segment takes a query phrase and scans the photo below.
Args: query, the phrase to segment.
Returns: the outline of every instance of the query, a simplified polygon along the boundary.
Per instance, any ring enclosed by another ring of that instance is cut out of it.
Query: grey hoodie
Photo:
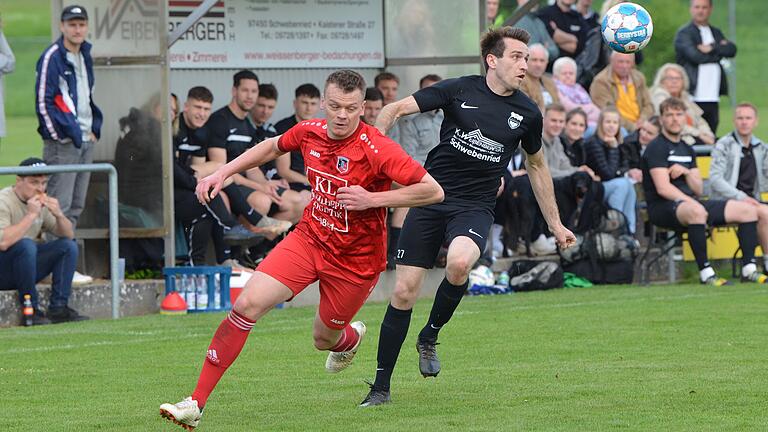
[[[709,176],[712,199],[733,199],[740,200],[746,197],[745,193],[736,188],[738,181],[740,164],[742,155],[742,144],[736,137],[736,132],[731,132],[718,140],[711,153],[712,158],[710,167]],[[752,135],[753,152],[757,167],[757,175],[753,198],[760,200],[760,193],[768,190],[768,146],[756,137]]]

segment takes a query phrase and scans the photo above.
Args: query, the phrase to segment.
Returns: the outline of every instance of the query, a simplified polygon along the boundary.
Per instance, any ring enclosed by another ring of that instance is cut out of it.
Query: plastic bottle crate
[[[230,267],[216,266],[197,266],[193,267],[164,267],[163,272],[165,279],[165,296],[176,290],[188,304],[188,312],[213,312],[229,310],[232,306],[230,299],[230,278],[232,271]]]

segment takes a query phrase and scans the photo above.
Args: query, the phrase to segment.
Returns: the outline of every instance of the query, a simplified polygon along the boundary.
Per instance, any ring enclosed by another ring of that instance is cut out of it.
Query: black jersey
[[[207,144],[209,148],[225,148],[227,156],[227,162],[230,162],[255,145],[257,133],[253,124],[246,118],[241,119],[234,115],[228,106],[224,106],[211,115],[205,127],[207,130],[208,140]]]
[[[290,169],[293,171],[298,172],[303,174],[305,170],[305,165],[303,155],[298,151],[292,151],[290,154]],[[283,134],[298,123],[295,115],[292,115],[277,122],[274,126],[278,134]]]
[[[520,91],[515,91],[511,96],[500,96],[492,92],[483,76],[467,76],[453,79],[447,79],[413,93],[421,113],[441,108],[445,114],[440,133],[440,142],[427,156],[425,167],[444,189],[446,202],[494,207],[500,180],[515,151],[521,143],[526,152],[530,154],[538,152],[541,147],[542,115],[536,104]]]
[[[173,140],[174,148],[174,153],[178,162],[185,168],[189,168],[192,163],[192,157],[199,157],[206,158],[207,152],[206,144],[207,140],[205,127],[194,129],[188,127],[184,119],[184,113],[179,114],[179,129]]]
[[[657,138],[650,142],[642,156],[641,162],[643,173],[643,186],[646,199],[648,203],[659,201],[664,201],[665,199],[659,195],[651,176],[650,170],[654,168],[669,168],[674,164],[678,164],[686,168],[691,169],[697,167],[695,153],[691,146],[682,141],[673,142],[666,138],[663,134],[659,134]],[[686,177],[681,175],[675,179],[670,180],[672,184],[688,196],[694,197],[695,195],[686,182]]]

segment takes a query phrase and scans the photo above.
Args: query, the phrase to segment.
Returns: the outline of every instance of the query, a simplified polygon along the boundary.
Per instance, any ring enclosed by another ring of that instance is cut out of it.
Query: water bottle
[[[506,289],[509,285],[510,278],[508,272],[506,271],[502,271],[499,275],[497,279],[497,285],[502,285]]]
[[[190,281],[188,276],[183,274],[179,276],[180,282],[181,292],[182,296],[187,304],[188,310],[195,310],[195,292],[194,287],[191,287]]]
[[[215,291],[214,306],[217,310],[221,308],[221,289],[220,280],[218,276],[218,274],[216,274],[214,279],[215,287]]]
[[[25,294],[23,297],[23,306],[22,310],[23,318],[23,326],[32,326],[34,323],[34,309],[31,300],[30,294]]]
[[[207,283],[206,279],[204,275],[195,275],[194,279],[196,287],[197,310],[206,310],[208,307],[208,294]]]

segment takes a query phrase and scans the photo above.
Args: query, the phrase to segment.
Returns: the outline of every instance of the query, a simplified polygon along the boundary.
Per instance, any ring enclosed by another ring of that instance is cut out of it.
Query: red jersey
[[[380,133],[377,129],[361,122],[355,132],[346,139],[336,141],[327,136],[327,122],[324,118],[300,122],[279,138],[278,147],[282,152],[301,151],[304,159],[307,178],[312,189],[312,198],[296,228],[315,242],[315,246],[323,250],[328,261],[343,268],[349,268],[365,278],[379,273],[386,268],[386,208],[374,208],[361,211],[349,211],[335,198],[339,187],[358,185],[371,192],[389,191],[393,181],[403,185],[418,183],[426,173],[425,169],[415,161],[396,143]]]

